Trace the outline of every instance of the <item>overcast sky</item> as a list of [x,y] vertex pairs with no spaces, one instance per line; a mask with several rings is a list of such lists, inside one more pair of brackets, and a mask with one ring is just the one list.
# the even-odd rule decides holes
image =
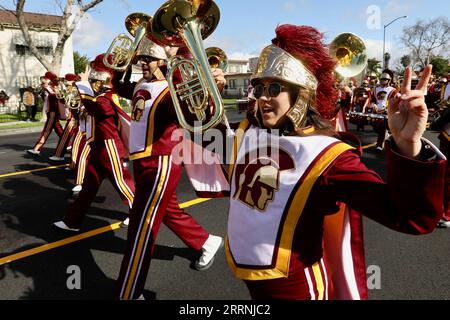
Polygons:
[[[218,46],[224,49],[230,58],[244,58],[257,56],[262,48],[267,45],[274,36],[274,30],[277,25],[287,23],[313,26],[325,33],[328,43],[338,34],[344,32],[352,32],[362,37],[366,42],[370,57],[381,59],[383,48],[383,26],[395,19],[405,15],[409,16],[396,21],[386,28],[386,48],[393,58],[393,62],[408,52],[402,46],[399,39],[403,27],[413,25],[420,19],[429,20],[450,13],[450,1],[446,0],[427,1],[423,0],[345,1],[281,0],[215,0],[221,11],[221,20],[216,30],[205,42],[205,46]],[[127,32],[124,23],[126,15],[135,12],[143,12],[152,16],[164,1],[158,0],[105,0],[86,15],[73,35],[74,50],[93,58],[96,54],[106,51],[115,35]],[[27,0],[25,10],[40,13],[61,14],[61,9],[55,5],[58,0]],[[0,0],[0,4],[10,8],[13,0]]]

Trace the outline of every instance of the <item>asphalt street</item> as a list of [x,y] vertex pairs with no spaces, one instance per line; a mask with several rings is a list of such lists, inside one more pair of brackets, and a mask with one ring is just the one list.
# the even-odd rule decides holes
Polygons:
[[[74,174],[63,167],[48,168],[55,165],[48,160],[57,144],[54,132],[38,158],[27,155],[25,150],[32,147],[39,132],[7,134],[0,135],[0,299],[5,300],[54,300],[92,299],[110,300],[114,298],[114,288],[124,250],[127,229],[114,227],[93,236],[86,235],[85,239],[71,239],[75,234],[54,229],[51,223],[63,217],[70,202],[74,199],[70,192],[74,182]],[[427,300],[450,299],[450,278],[448,274],[450,263],[450,230],[438,229],[429,235],[419,237],[399,234],[365,218],[364,224],[366,255],[369,276],[374,272],[380,272],[379,285],[370,291],[370,298],[376,300],[422,299]],[[234,277],[228,268],[223,250],[218,253],[213,266],[208,270],[199,272],[192,268],[199,253],[188,248],[163,225],[158,236],[157,244],[147,280],[144,295],[147,300],[246,300],[250,298],[245,285]],[[212,234],[225,236],[228,204],[226,199],[211,200],[195,203],[196,197],[184,175],[177,189],[179,202],[188,206],[185,210],[192,215]],[[121,201],[109,182],[105,180],[83,224],[81,234],[104,227],[115,225],[126,217],[127,208]],[[368,166],[384,176],[384,155],[378,153],[372,148],[367,148],[362,159]],[[364,145],[369,145],[376,140],[375,134],[366,126],[366,132],[358,134]],[[71,288],[70,281],[73,269],[79,270],[81,277],[80,288]],[[244,115],[230,112],[230,122],[240,119]],[[437,132],[427,132],[426,136],[437,143]]]

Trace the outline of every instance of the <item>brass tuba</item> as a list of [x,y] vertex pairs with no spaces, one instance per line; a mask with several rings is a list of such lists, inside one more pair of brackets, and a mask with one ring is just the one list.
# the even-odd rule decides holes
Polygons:
[[[174,47],[187,47],[194,58],[190,59],[180,56],[176,56],[169,59],[168,64],[168,82],[178,119],[182,127],[192,132],[205,131],[218,125],[222,120],[231,133],[224,111],[224,105],[218,88],[215,82],[203,44],[203,39],[207,38],[216,28],[220,19],[220,12],[218,6],[211,0],[169,0],[160,7],[154,16],[151,29],[152,35],[159,42]],[[197,127],[186,116],[182,108],[182,103],[186,103],[190,113],[196,117],[195,121],[201,122],[201,126]],[[173,81],[176,70],[181,73],[182,82],[175,86]],[[211,100],[214,106],[209,105]]]
[[336,72],[340,74],[342,77],[347,78],[355,76],[363,72],[367,65],[368,59],[367,49],[363,40],[358,36],[352,33],[343,33],[335,37],[329,46],[329,54],[337,63]]
[[[106,67],[116,71],[123,71],[127,70],[135,55],[136,50],[140,42],[147,32],[150,27],[152,18],[148,15],[143,13],[133,13],[128,15],[125,21],[125,25],[128,31],[134,38],[133,40],[125,34],[118,35],[112,42],[105,55],[103,61]],[[110,54],[112,57],[112,63],[109,63],[108,58]]]

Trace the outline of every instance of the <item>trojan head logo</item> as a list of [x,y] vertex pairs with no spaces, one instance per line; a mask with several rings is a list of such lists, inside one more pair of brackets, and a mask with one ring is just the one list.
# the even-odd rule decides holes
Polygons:
[[377,100],[380,101],[385,101],[387,96],[387,92],[385,91],[380,91],[377,95]]
[[272,156],[261,156],[256,159],[247,161],[249,157],[248,153],[245,157],[245,161],[241,161],[236,166],[235,177],[236,191],[233,197],[245,204],[260,211],[265,211],[269,203],[274,200],[275,194],[279,190],[280,176],[280,171],[295,169],[295,161],[284,151],[277,148],[278,156],[273,156],[273,148],[272,151]]
[[141,118],[144,112],[146,100],[147,101],[151,99],[151,94],[146,90],[138,90],[134,95],[132,102],[132,108],[133,106],[131,117],[132,120],[138,122]]

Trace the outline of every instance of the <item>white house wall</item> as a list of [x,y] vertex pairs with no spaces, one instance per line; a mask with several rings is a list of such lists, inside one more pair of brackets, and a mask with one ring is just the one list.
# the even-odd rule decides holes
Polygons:
[[[46,70],[38,60],[30,53],[26,53],[24,57],[16,54],[16,44],[22,41],[25,45],[20,29],[15,29],[5,28],[0,30],[0,90],[4,90],[10,97],[9,103],[14,104],[20,101],[20,94],[19,89],[30,85],[36,88],[39,84],[39,77],[45,74]],[[66,42],[63,55],[62,66],[59,76],[63,77],[67,73],[74,73],[72,36]],[[58,35],[56,32],[48,32],[44,31],[39,33],[39,37],[51,39],[53,50],[56,46]],[[37,32],[31,31],[31,34],[36,36]]]

